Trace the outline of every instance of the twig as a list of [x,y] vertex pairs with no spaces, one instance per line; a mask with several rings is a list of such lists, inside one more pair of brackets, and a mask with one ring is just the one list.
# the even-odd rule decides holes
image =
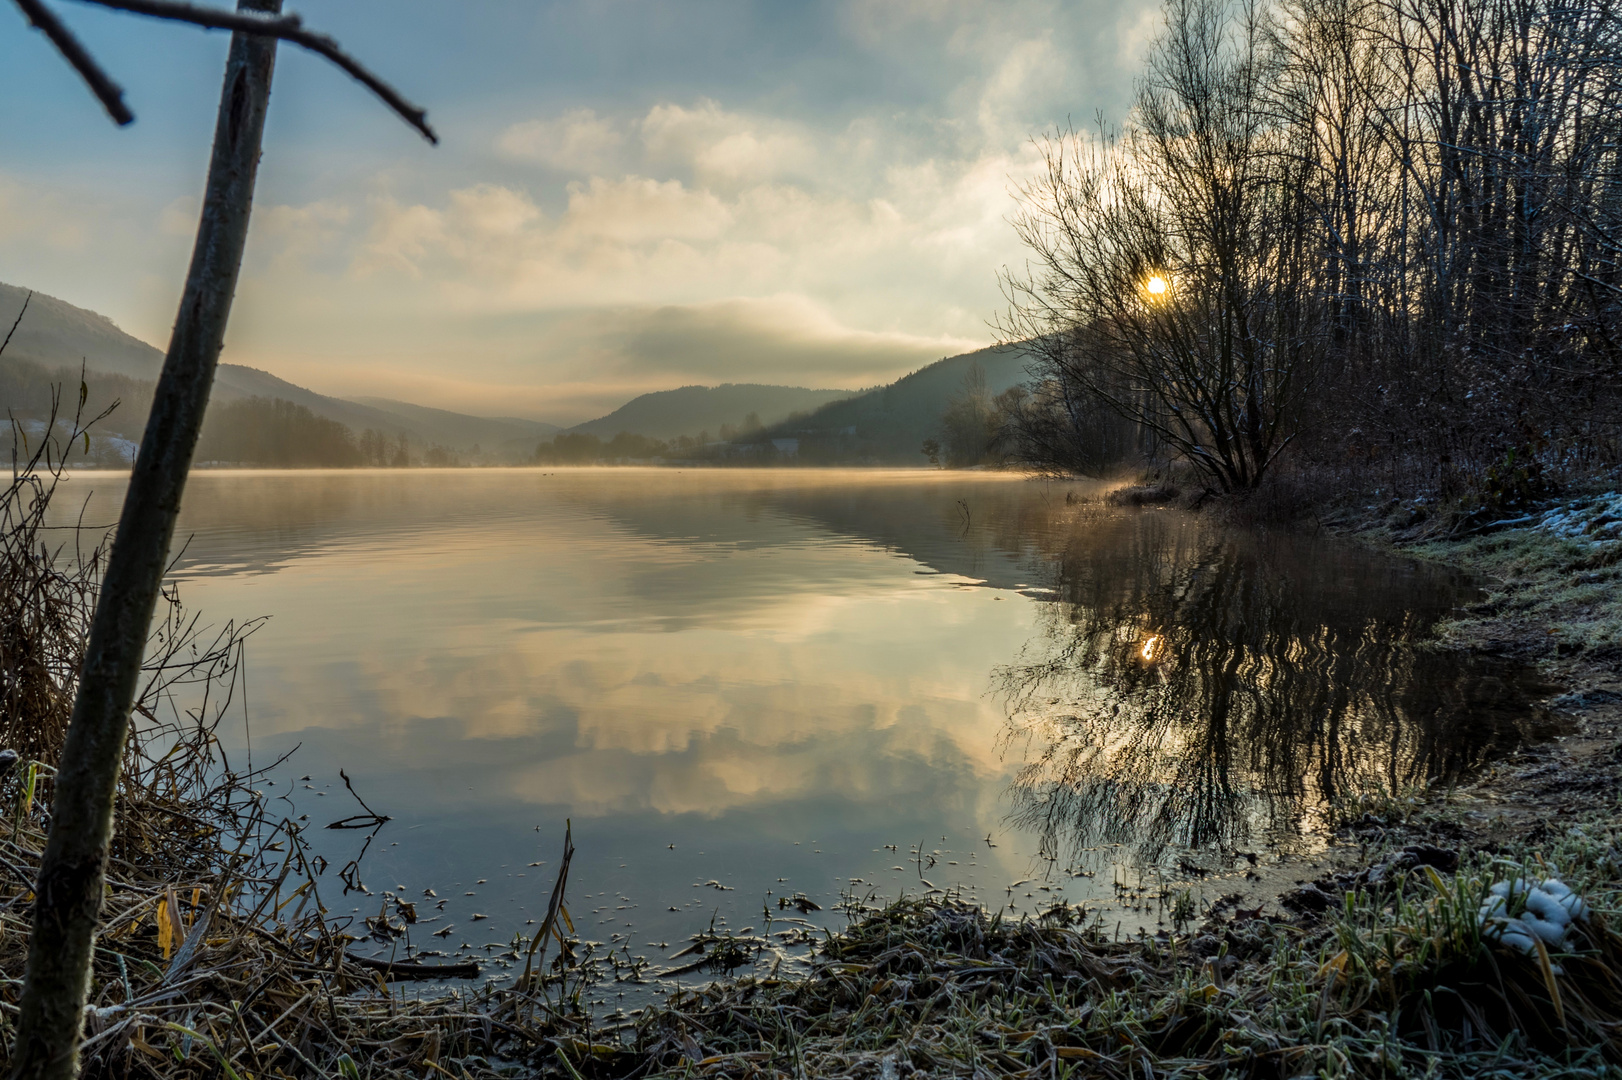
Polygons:
[[[271,37],[301,46],[326,58],[365,86],[431,143],[437,145],[439,138],[427,122],[425,110],[409,102],[393,88],[343,51],[333,38],[304,28],[297,14],[268,17],[207,8],[180,0],[78,0],[82,2],[151,17],[191,23],[208,29],[219,29]],[[18,0],[25,8],[42,7],[39,0]],[[58,47],[68,54],[59,41]],[[94,67],[87,55],[84,59]]]
[[[524,972],[515,985],[522,990],[529,989],[532,967],[538,949],[545,944],[548,934],[553,931],[556,918],[562,908],[570,864],[575,850],[572,841],[572,821],[566,818],[566,830],[562,858],[549,900],[547,913],[526,954]],[[544,961],[545,953],[542,949],[541,957]]]
[[366,811],[366,815],[353,815],[326,825],[327,829],[361,829],[378,827],[392,819],[387,815],[381,815],[372,810],[355,791],[349,778],[344,770],[340,768],[340,776],[351,794]]
[[16,0],[17,4],[32,25],[44,33],[68,62],[75,68],[118,126],[125,126],[133,122],[135,117],[123,100],[123,89],[110,78],[72,33],[41,0]]
[[391,820],[389,816],[378,814],[369,807],[353,788],[351,781],[344,769],[340,768],[340,776],[347,788],[365,810],[381,823]]
[[0,342],[0,355],[2,355],[9,344],[25,313],[33,295],[33,290],[28,290],[23,305],[6,336],[3,342]]

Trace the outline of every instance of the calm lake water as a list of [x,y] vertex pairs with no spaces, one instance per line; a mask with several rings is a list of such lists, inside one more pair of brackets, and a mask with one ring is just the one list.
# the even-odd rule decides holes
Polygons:
[[[1311,537],[1236,534],[1169,510],[1109,511],[1081,502],[1090,489],[996,475],[923,472],[581,469],[199,474],[191,480],[180,532],[192,538],[177,567],[183,601],[211,621],[270,616],[247,646],[247,717],[227,738],[259,765],[299,747],[269,786],[317,825],[358,811],[337,775],[343,767],[372,808],[389,815],[361,869],[372,896],[330,889],[333,910],[375,914],[384,889],[449,901],[415,932],[417,948],[491,956],[543,912],[568,818],[577,847],[568,896],[580,936],[664,970],[689,936],[709,926],[761,933],[780,898],[802,894],[824,909],[803,916],[810,926],[840,926],[839,899],[944,889],[1026,913],[1065,898],[1132,925],[1154,925],[1159,910],[1125,911],[1116,883],[1189,881],[1211,895],[1251,863],[1320,846],[1329,800],[1459,774],[1540,732],[1520,672],[1464,663],[1423,643],[1436,619],[1479,593],[1457,574]],[[93,491],[89,520],[111,520],[123,492],[120,478],[89,474],[71,480],[62,507]],[[357,836],[314,830],[334,868],[353,855]]]

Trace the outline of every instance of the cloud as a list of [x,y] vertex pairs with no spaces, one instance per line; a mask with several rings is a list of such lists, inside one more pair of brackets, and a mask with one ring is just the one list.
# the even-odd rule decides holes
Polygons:
[[726,111],[716,101],[704,99],[689,107],[671,103],[656,104],[641,121],[640,129],[648,159],[653,163],[686,165],[700,184],[727,185],[789,176],[806,171],[817,159],[812,137],[799,125]]
[[563,240],[575,243],[599,241],[628,245],[660,245],[669,241],[701,241],[719,238],[731,222],[732,212],[710,191],[688,189],[677,179],[662,181],[636,176],[614,181],[595,176],[587,183],[570,184],[567,213],[562,223]]
[[[466,125],[435,154],[398,160],[347,156],[347,146],[323,145],[318,170],[294,168],[295,155],[264,174],[226,356],[333,393],[381,393],[465,409],[578,421],[606,411],[639,392],[685,382],[752,379],[847,387],[889,380],[941,355],[985,344],[1001,301],[995,272],[1024,256],[1007,223],[1010,188],[1039,165],[1027,135],[1099,107],[1118,117],[1155,18],[1147,1],[1108,5],[1099,0],[839,0],[817,11],[746,24],[662,8],[658,70],[612,66],[627,46],[570,59],[600,73],[562,95],[516,69],[499,92],[445,89],[435,107],[475,111],[487,126]],[[107,313],[151,341],[167,335],[189,251],[197,194],[189,184],[140,200],[141,183],[112,184],[63,167],[0,184],[0,274]],[[717,69],[717,49],[748,50],[746,63]],[[447,59],[465,78],[484,51]]]
[[557,171],[571,173],[589,173],[607,168],[615,159],[626,138],[613,120],[598,116],[593,109],[576,109],[550,120],[534,119],[512,124],[502,132],[497,141],[498,150],[509,158],[536,163]]
[[[420,349],[463,357],[477,349],[479,365],[405,362],[393,346],[342,340],[342,326],[357,316],[345,307],[310,308],[303,327],[310,340],[342,343],[342,361],[325,352],[280,358],[281,376],[340,395],[380,395],[483,415],[527,415],[567,425],[604,415],[637,394],[681,385],[750,381],[821,388],[858,388],[886,381],[931,362],[976,346],[972,339],[867,330],[844,323],[826,306],[801,293],[755,298],[735,298],[690,305],[638,305],[493,316],[474,312],[436,319]],[[264,367],[251,350],[232,346],[228,360]],[[544,367],[550,376],[542,383],[531,373]]]
[[23,244],[42,247],[58,254],[80,254],[85,252],[101,227],[110,223],[112,208],[100,200],[84,203],[77,201],[69,193],[56,191],[48,187],[26,184],[0,174],[0,240],[9,245]]
[[859,330],[840,324],[827,309],[798,294],[764,298],[734,299],[689,306],[667,306],[643,312],[626,321],[627,329],[617,343],[625,370],[651,374],[660,372],[703,381],[745,381],[766,372],[797,385],[855,387],[889,379],[899,370],[910,369],[975,346],[975,342],[943,336],[930,337]]

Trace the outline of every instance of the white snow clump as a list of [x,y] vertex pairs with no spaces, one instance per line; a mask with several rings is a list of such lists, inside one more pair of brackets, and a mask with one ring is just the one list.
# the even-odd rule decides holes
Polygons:
[[1576,501],[1555,507],[1541,514],[1531,526],[1571,540],[1584,541],[1597,546],[1615,542],[1622,538],[1622,493],[1612,492]]
[[[1536,951],[1535,940],[1542,940],[1549,951],[1565,950],[1568,928],[1573,921],[1586,920],[1590,914],[1586,902],[1558,879],[1550,878],[1537,885],[1526,880],[1500,881],[1490,887],[1488,897],[1481,907],[1479,917],[1483,937],[1530,954]],[[1508,915],[1511,902],[1524,897],[1524,910],[1517,916]]]

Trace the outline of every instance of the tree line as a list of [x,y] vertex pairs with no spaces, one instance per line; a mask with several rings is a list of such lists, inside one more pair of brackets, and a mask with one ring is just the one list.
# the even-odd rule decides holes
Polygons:
[[756,412],[750,412],[738,426],[723,422],[716,438],[708,430],[663,441],[623,430],[607,441],[590,432],[562,432],[538,444],[532,458],[536,464],[576,465],[667,460],[721,460],[734,456],[734,446],[755,444],[763,440],[765,429]]
[[1544,469],[1606,467],[1617,463],[1622,314],[1622,23],[1608,0],[1245,0],[1168,0],[1165,31],[1151,51],[1128,122],[1087,132],[1066,128],[1037,140],[1046,167],[1019,188],[1014,227],[1031,256],[1025,270],[1004,273],[1003,336],[1032,350],[1030,394],[1006,408],[1003,451],[1031,465],[1091,474],[1143,458],[1185,460],[1213,490],[1246,490],[1282,466],[1507,503],[1537,492]]
[[213,404],[204,422],[196,453],[198,463],[231,464],[286,468],[409,467],[415,465],[444,466],[460,464],[455,455],[437,444],[415,453],[404,432],[392,436],[369,427],[357,435],[345,423],[319,416],[305,406],[279,398],[252,397]]

